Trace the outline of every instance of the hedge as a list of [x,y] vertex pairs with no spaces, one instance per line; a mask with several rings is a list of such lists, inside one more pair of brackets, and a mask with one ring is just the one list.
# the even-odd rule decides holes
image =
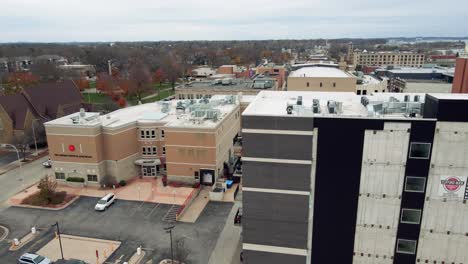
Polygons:
[[83,183],[85,182],[85,179],[80,177],[69,177],[65,180],[68,182],[72,182]]

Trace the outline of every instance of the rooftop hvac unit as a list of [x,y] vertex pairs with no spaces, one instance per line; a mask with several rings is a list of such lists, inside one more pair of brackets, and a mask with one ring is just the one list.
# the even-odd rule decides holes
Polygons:
[[206,111],[204,110],[199,110],[201,109],[197,110],[196,110],[192,112],[192,116],[195,117],[200,118],[205,116],[206,115]]
[[230,104],[234,104],[235,103],[235,99],[233,95],[229,95],[227,98],[227,103]]
[[369,103],[369,100],[366,96],[362,96],[361,99],[361,104],[366,107]]
[[330,99],[327,103],[327,106],[330,114],[336,114],[337,112],[337,105],[335,101],[331,100]]
[[274,87],[273,86],[273,81],[265,81],[264,83],[264,87],[265,89],[270,88]]
[[292,105],[288,103],[287,108],[286,106],[286,111],[288,115],[291,115],[293,111],[293,105]]
[[211,119],[209,120],[217,121],[220,114],[219,110],[211,109],[212,110],[207,110],[206,113],[206,119]]
[[170,106],[168,102],[164,102],[163,101],[162,106],[161,112],[164,113],[168,113],[170,110]]
[[180,102],[177,102],[176,110],[185,112],[185,108],[186,108],[183,103],[184,102],[178,101]]
[[85,109],[84,108],[80,108],[79,116],[81,117],[85,117],[86,113],[85,114]]
[[223,84],[221,85],[231,85],[233,83],[233,79],[231,78],[225,78],[227,79],[222,79],[221,83]]
[[404,98],[404,102],[410,102],[410,95],[405,95]]
[[296,104],[298,105],[302,105],[302,96],[298,96]]
[[313,99],[313,103],[312,107],[313,113],[320,113],[320,106],[319,99]]
[[265,88],[265,83],[261,82],[254,82],[253,84],[253,88],[256,89],[265,89],[266,87]]
[[420,95],[415,95],[414,98],[414,102],[419,102],[420,100]]

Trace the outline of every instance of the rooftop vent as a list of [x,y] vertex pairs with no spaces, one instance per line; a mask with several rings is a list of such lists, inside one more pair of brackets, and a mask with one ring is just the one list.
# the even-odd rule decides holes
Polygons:
[[420,100],[420,95],[415,95],[414,98],[414,102],[419,102]]
[[404,98],[404,102],[410,102],[410,95],[405,95]]
[[85,117],[86,113],[84,108],[80,108],[79,116],[81,117]]
[[369,100],[366,96],[362,96],[361,99],[361,104],[366,107],[367,107],[368,103],[369,105]]
[[289,104],[288,104],[286,108],[286,111],[288,115],[291,115],[293,111],[293,105]]
[[312,107],[313,113],[320,113],[320,106],[319,99],[313,99],[313,103]]
[[164,113],[168,113],[170,110],[170,106],[168,102],[164,102],[163,101],[162,106],[161,112]]
[[302,105],[302,96],[298,96],[297,101],[296,105],[297,104],[298,105]]

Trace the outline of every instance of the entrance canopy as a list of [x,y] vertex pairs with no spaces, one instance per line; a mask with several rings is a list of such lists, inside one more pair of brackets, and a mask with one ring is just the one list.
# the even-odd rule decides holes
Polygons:
[[161,163],[160,159],[138,159],[137,161],[136,159],[134,163],[137,165],[144,166],[154,166],[161,165]]

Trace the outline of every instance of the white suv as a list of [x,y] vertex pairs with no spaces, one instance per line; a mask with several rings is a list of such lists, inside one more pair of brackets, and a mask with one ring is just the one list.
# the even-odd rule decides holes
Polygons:
[[115,195],[112,193],[110,193],[108,194],[99,200],[95,207],[95,210],[98,211],[102,211],[106,210],[109,206],[115,202]]
[[35,254],[25,253],[18,259],[18,264],[50,264],[51,262],[49,259]]

